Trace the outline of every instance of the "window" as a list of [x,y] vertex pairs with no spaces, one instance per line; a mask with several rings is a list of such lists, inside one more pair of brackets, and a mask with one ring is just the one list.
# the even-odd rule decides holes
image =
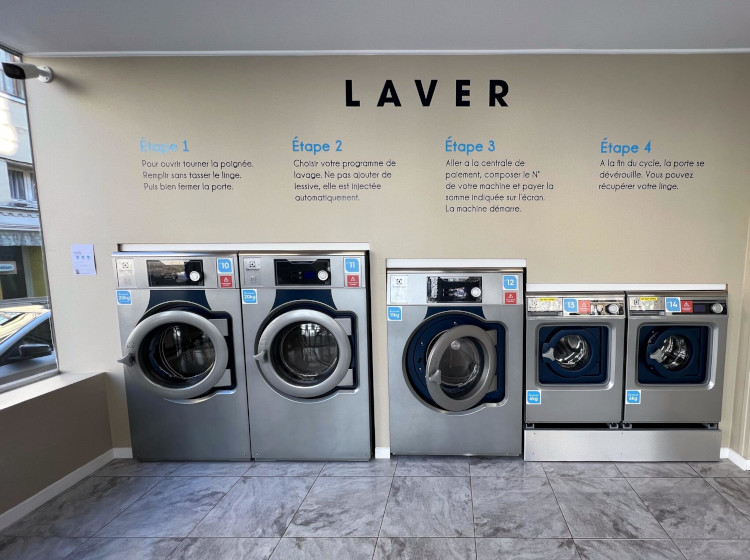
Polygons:
[[[9,78],[3,73],[0,72],[0,91],[21,98],[25,98],[24,86],[22,81]],[[21,58],[4,50],[0,49],[0,62],[20,62]]]
[[8,170],[11,199],[32,202],[37,202],[35,177],[33,172],[14,168],[9,166]]

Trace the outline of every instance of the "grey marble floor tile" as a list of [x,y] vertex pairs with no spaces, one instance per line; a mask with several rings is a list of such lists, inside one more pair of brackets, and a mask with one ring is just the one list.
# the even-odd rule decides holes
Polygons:
[[100,538],[96,537],[89,540],[65,560],[164,560],[181,542],[182,538]]
[[310,489],[315,479],[311,477],[245,477],[240,480],[194,530],[190,536],[205,537],[281,537]]
[[640,540],[611,539],[605,540],[598,540],[576,539],[575,542],[582,560],[684,560],[680,551],[674,543],[668,539]]
[[163,479],[154,477],[89,477],[40,507],[6,530],[3,534],[23,536],[52,536],[91,537]]
[[305,462],[283,461],[254,461],[244,476],[285,476],[308,477],[314,477],[318,476],[325,464],[324,462],[315,462],[309,461]]
[[544,469],[548,477],[575,478],[618,478],[623,476],[614,463],[606,462],[543,462]]
[[546,478],[496,478],[474,477],[472,481],[473,511],[476,536],[485,537],[546,538],[570,538],[570,534],[549,482]]
[[745,517],[703,479],[670,479],[666,478],[640,479],[627,479],[637,493],[672,538],[696,538],[739,539],[750,535],[750,521]]
[[392,477],[395,472],[397,464],[397,460],[391,459],[379,459],[366,462],[327,462],[319,476],[381,476]]
[[674,539],[675,543],[682,552],[684,556],[687,560],[747,560],[750,556],[750,540],[714,540]]
[[629,478],[695,478],[700,476],[686,463],[682,462],[654,462],[652,463],[615,463],[618,469],[624,477]]
[[475,542],[473,538],[442,538],[412,537],[410,538],[379,538],[377,544],[373,560],[424,560],[428,559],[443,560],[476,560]]
[[86,538],[65,538],[53,537],[49,538],[39,537],[0,537],[0,560],[57,560],[62,559],[85,542]]
[[172,477],[184,476],[191,477],[217,476],[242,477],[253,464],[249,462],[189,462],[183,464],[170,475]]
[[746,478],[709,478],[705,480],[733,505],[746,516],[750,516],[750,479]]
[[146,461],[142,462],[134,459],[115,459],[93,474],[93,476],[156,476],[161,477],[170,475],[184,463],[178,462],[150,462]]
[[319,477],[316,481],[294,517],[284,536],[291,537],[377,537],[391,486],[391,477],[333,477],[327,478]]
[[96,536],[103,537],[109,536],[132,537],[185,537],[225,495],[238,479],[234,477],[178,477],[165,479],[100,531]]
[[380,534],[381,537],[470,537],[474,535],[472,513],[470,477],[395,477],[394,479]]
[[547,477],[541,462],[529,462],[525,461],[521,458],[495,457],[472,457],[470,460],[470,476],[484,476],[507,477],[517,478],[518,477]]
[[469,457],[422,456],[397,456],[398,465],[396,469],[395,476],[403,477],[406,476],[423,476],[427,477],[434,476],[438,477],[445,476],[470,476]]
[[525,539],[503,538],[476,538],[477,560],[494,560],[498,559],[509,560],[579,560],[579,556],[574,543],[573,539]]
[[189,538],[183,540],[179,547],[169,556],[168,560],[269,560],[279,540],[278,538]]
[[333,559],[348,560],[371,560],[377,539],[373,538],[316,538],[296,537],[281,539],[270,560],[329,560]]
[[[605,478],[581,479],[552,478],[550,481],[573,537],[578,538],[655,539],[668,537],[654,517],[644,505],[625,479]],[[692,479],[673,479],[679,482]]]
[[728,459],[722,459],[717,462],[690,462],[689,465],[699,474],[703,477],[708,478],[720,477],[724,478],[728,477],[739,478],[750,478],[750,471],[745,471]]

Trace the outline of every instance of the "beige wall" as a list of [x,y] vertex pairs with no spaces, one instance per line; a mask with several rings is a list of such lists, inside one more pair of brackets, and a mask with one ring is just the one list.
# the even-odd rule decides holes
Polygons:
[[42,396],[0,411],[0,449],[4,450],[0,458],[0,478],[3,486],[0,495],[0,513],[14,507],[112,448],[111,432],[108,418],[104,376],[96,376]]
[[[376,57],[63,59],[45,60],[57,73],[53,84],[29,83],[28,90],[48,267],[61,369],[107,371],[114,446],[129,445],[122,372],[115,360],[120,353],[110,254],[119,243],[352,241],[371,242],[376,445],[388,446],[385,296],[385,258],[399,257],[527,258],[529,282],[729,283],[731,309],[724,405],[724,446],[729,443],[732,418],[745,423],[734,389],[745,384],[747,367],[737,367],[740,354],[740,323],[750,201],[747,149],[750,132],[746,95],[750,81],[750,57],[745,55],[699,56],[555,56]],[[492,158],[524,159],[527,169],[541,171],[540,180],[555,184],[543,203],[522,203],[521,214],[446,214],[446,137],[462,141],[497,143]],[[379,192],[362,192],[359,203],[295,203],[293,137],[311,141],[343,141],[344,152],[302,159],[395,160],[394,175]],[[185,160],[185,153],[154,155],[139,152],[141,138],[154,142],[189,142],[189,160],[252,160],[231,192],[150,192],[143,189],[142,159],[156,162]],[[676,191],[614,193],[598,189],[601,159],[600,144],[605,136],[612,142],[651,143],[652,154],[639,153],[633,160],[692,160],[706,163]],[[95,277],[73,277],[69,245],[94,243],[99,273]],[[490,78],[509,82],[508,107],[489,107],[486,94]],[[439,79],[432,107],[420,106],[413,80]],[[375,107],[385,79],[394,80],[403,107]],[[455,79],[471,79],[471,107],[455,107]],[[352,79],[361,107],[345,107],[345,79]]]

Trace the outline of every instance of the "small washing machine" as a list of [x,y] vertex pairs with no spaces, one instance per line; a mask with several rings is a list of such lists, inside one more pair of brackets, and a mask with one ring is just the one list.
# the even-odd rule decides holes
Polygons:
[[387,318],[391,453],[396,454],[443,455],[520,455],[522,444],[523,327],[523,293],[525,260],[493,260],[387,259]]
[[628,322],[624,419],[625,423],[692,423],[714,425],[721,420],[723,382],[727,324],[727,295],[726,291],[706,292],[683,292],[676,290],[668,292],[627,293]]
[[116,297],[123,357],[117,361],[123,362],[133,454],[135,458],[143,460],[250,460],[250,447],[240,299],[237,278],[237,254],[171,253],[122,253],[112,255],[117,283]]
[[369,328],[368,251],[349,251],[332,253],[240,254],[242,273],[242,304],[253,459],[261,460],[370,460],[373,450]]
[[587,293],[558,294],[557,293],[527,293],[525,422],[529,424],[542,423],[605,423],[617,428],[622,420],[622,409],[625,333],[625,294]]

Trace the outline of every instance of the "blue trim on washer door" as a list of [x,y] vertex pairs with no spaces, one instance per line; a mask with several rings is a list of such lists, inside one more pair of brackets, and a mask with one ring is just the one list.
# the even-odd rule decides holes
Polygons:
[[[672,325],[644,325],[640,327],[638,338],[638,363],[637,382],[643,384],[704,384],[708,376],[709,344],[710,326],[678,325]],[[659,349],[669,336],[680,336],[686,341],[689,348],[689,354],[685,363],[678,369],[671,370],[649,356]]]
[[210,310],[211,308],[208,303],[205,290],[165,290],[151,289],[149,292],[148,310],[165,303],[176,303],[181,301],[194,303]]
[[[544,326],[539,329],[539,349],[537,357],[538,365],[538,377],[540,384],[601,384],[607,382],[608,372],[608,356],[609,328],[604,326],[597,327],[589,326]],[[555,347],[562,338],[569,335],[576,335],[582,337],[589,346],[590,352],[589,359],[580,367],[576,369],[567,369],[561,366],[558,362],[545,359],[542,354]]]
[[431,397],[426,385],[425,374],[427,355],[431,342],[442,333],[456,326],[463,325],[475,325],[486,331],[496,331],[498,343],[496,347],[497,364],[497,389],[487,394],[478,404],[501,402],[505,396],[505,338],[506,332],[503,325],[484,321],[481,315],[481,309],[434,307],[428,309],[425,320],[412,334],[407,345],[405,356],[405,365],[411,385],[423,400],[434,406],[440,408]]

